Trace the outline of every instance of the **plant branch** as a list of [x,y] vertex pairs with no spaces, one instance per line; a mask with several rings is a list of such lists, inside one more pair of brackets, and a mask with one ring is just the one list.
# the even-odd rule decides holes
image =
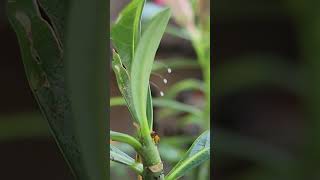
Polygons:
[[142,146],[140,142],[135,139],[135,138],[131,136],[126,134],[113,131],[110,131],[110,138],[111,140],[120,142],[128,144],[131,146],[138,152],[141,150]]

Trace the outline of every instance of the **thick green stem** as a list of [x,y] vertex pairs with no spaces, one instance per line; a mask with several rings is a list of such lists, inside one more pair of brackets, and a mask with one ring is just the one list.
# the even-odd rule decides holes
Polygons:
[[144,171],[142,176],[144,180],[164,180],[163,167],[158,149],[157,148],[150,135],[149,129],[145,128],[142,128],[141,135],[141,142],[142,146],[141,150],[141,154],[144,167]]

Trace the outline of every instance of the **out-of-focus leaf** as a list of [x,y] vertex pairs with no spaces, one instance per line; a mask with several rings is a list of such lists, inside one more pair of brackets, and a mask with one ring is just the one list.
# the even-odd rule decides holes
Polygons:
[[190,41],[191,39],[190,35],[188,33],[185,29],[177,27],[175,27],[171,25],[172,26],[168,26],[166,30],[166,33],[173,36],[183,39],[188,40]]
[[137,162],[132,158],[128,155],[120,150],[114,146],[110,144],[110,160],[116,162],[129,166],[132,169],[139,174],[142,174],[143,170],[143,166],[142,164]]
[[178,93],[183,92],[181,91],[192,90],[199,90],[204,91],[204,86],[202,81],[194,79],[187,79],[183,80],[174,84],[171,86],[169,88],[166,92],[165,96],[163,97],[170,99],[172,99],[176,97]]
[[[159,107],[168,108],[173,109],[177,111],[190,113],[196,116],[201,117],[202,112],[201,111],[201,110],[197,108],[190,105],[184,104],[177,101],[166,99],[159,98],[155,98],[154,100],[153,98],[153,105]],[[112,97],[110,100],[110,106],[121,106],[125,105],[125,102],[123,98],[121,97]]]
[[154,103],[156,106],[168,108],[173,109],[178,111],[187,112],[195,115],[196,116],[201,117],[202,113],[203,112],[199,109],[193,106],[181,103],[177,101],[166,99],[156,98],[158,99],[154,99]]
[[149,81],[150,76],[155,55],[159,45],[166,26],[170,17],[170,10],[164,10],[153,17],[149,25],[143,34],[141,38],[137,47],[133,62],[132,61],[131,78],[131,85],[132,95],[134,107],[142,128],[146,128],[150,129],[150,127],[147,127],[149,123],[150,119],[147,119],[147,113],[146,115],[147,105],[146,105],[148,93]]
[[200,67],[197,61],[192,59],[182,58],[169,58],[167,59],[157,59],[154,63],[152,69],[152,71],[157,71],[159,72],[164,71],[168,71],[168,68],[170,68],[173,74],[174,72],[175,71],[181,69],[199,69]]
[[170,145],[166,143],[161,142],[159,145],[159,152],[161,156],[162,159],[166,162],[175,163],[173,162],[178,162],[183,154],[183,149],[179,148],[175,146]]
[[[283,167],[287,167],[291,164],[295,164],[296,160],[293,155],[286,151],[282,149],[266,143],[261,142],[258,140],[238,134],[232,133],[224,130],[220,130],[215,132],[214,136],[216,137],[215,147],[215,151],[223,156],[232,157],[254,162],[258,164],[262,167],[265,167],[275,169],[280,169]],[[220,163],[224,163],[218,156],[216,161],[220,164]],[[252,151],[253,148],[256,151]]]
[[181,177],[185,174],[192,169],[196,167],[210,158],[210,131],[206,131],[198,137],[184,156],[175,166],[168,174],[166,177],[167,180],[173,180],[177,179]]
[[239,92],[239,91],[249,89],[250,87],[254,87],[266,85],[271,85],[288,90],[290,92],[299,96],[303,94],[304,90],[304,72],[297,68],[287,63],[282,58],[275,56],[262,55],[258,56],[252,56],[244,56],[230,61],[230,63],[225,63],[220,65],[216,65],[215,72],[215,79],[214,83],[216,96],[221,96],[232,93]]
[[43,118],[40,113],[32,112],[28,113],[17,113],[13,115],[10,115],[0,116],[0,141],[8,141],[20,139],[37,138],[46,138],[50,135],[49,128],[46,122]]
[[105,145],[108,135],[106,130],[108,126],[109,118],[106,109],[109,103],[106,101],[109,91],[108,84],[109,78],[107,58],[107,41],[103,38],[106,33],[108,18],[107,1],[93,0],[90,1],[84,0],[73,1],[69,12],[65,48],[63,61],[60,63],[65,65],[65,71],[67,95],[70,99],[72,113],[67,117],[63,123],[70,125],[62,130],[69,134],[69,128],[75,128],[74,134],[71,134],[72,139],[66,144],[73,144],[72,140],[75,139],[79,141],[79,149],[73,149],[74,153],[81,154],[79,163],[84,166],[77,175],[79,179],[87,180],[108,179],[108,174],[106,170],[109,166],[108,157],[109,152]]
[[141,31],[141,15],[145,1],[143,0],[132,0],[120,13],[116,22],[112,27],[111,32],[111,37],[113,45],[115,46],[122,60],[124,65],[128,70],[129,73],[131,70],[131,66],[136,48],[140,37]]

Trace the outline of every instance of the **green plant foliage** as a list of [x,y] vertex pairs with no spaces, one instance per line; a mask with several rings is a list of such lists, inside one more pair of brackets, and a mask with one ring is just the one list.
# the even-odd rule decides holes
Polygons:
[[[129,3],[120,14],[116,22],[113,26],[111,32],[111,37],[113,44],[119,53],[119,54],[114,52],[115,64],[113,67],[117,66],[115,70],[116,76],[119,84],[119,88],[121,92],[124,96],[128,105],[130,111],[136,121],[140,121],[137,118],[136,113],[133,109],[132,100],[131,88],[129,80],[130,76],[128,75],[131,71],[131,66],[134,56],[135,51],[141,35],[141,15],[143,7],[145,0],[134,0]],[[151,131],[153,122],[153,116],[152,99],[150,85],[149,88],[146,102],[147,106],[146,107],[148,123]],[[119,80],[124,80],[120,83]],[[122,64],[121,59],[123,62]]]
[[121,151],[121,150],[110,144],[110,160],[129,166],[132,169],[139,174],[142,174],[143,170],[143,165],[141,163],[137,163],[135,160],[125,153]]
[[128,108],[135,121],[139,123],[139,119],[137,117],[134,107],[132,99],[132,96],[129,73],[123,65],[119,55],[114,50],[113,52],[113,56],[112,67],[114,72],[116,76],[118,87],[123,97],[126,102]]
[[[104,147],[105,129],[107,117],[105,113],[105,104],[102,99],[107,94],[106,87],[100,84],[106,84],[107,80],[104,67],[107,67],[105,60],[106,42],[101,39],[105,31],[107,12],[102,8],[106,6],[106,1],[92,1],[88,4],[83,1],[77,1],[77,6],[73,6],[72,11],[68,8],[72,5],[71,1],[59,0],[44,0],[40,1],[34,0],[32,1],[8,1],[7,6],[8,18],[18,38],[24,66],[31,89],[39,105],[44,118],[48,121],[51,132],[76,178],[85,180],[94,179],[105,179],[106,175],[106,164]],[[93,74],[88,69],[93,68],[99,77],[91,81]],[[95,61],[86,66],[86,57],[94,58]],[[82,93],[89,93],[90,104],[87,102]],[[77,83],[81,76],[87,77],[82,82],[81,87]],[[65,64],[71,63],[73,72],[66,68]],[[79,19],[82,19],[81,24],[74,23]],[[74,76],[67,80],[66,74]],[[67,89],[73,92],[72,97],[68,93]],[[100,13],[91,13],[93,9],[98,11]],[[68,38],[65,33],[69,31],[70,36]],[[73,40],[84,42],[87,43],[76,43]],[[87,13],[77,14],[82,11]],[[89,46],[94,48],[86,48]],[[82,74],[78,74],[81,70]],[[76,50],[79,47],[80,51]]]
[[[170,10],[164,10],[153,17],[149,25],[143,34],[139,42],[134,59],[132,64],[131,73],[131,86],[133,102],[138,118],[142,124],[140,124],[142,128],[146,128],[150,129],[149,125],[146,113],[147,106],[146,102],[147,102],[148,89],[149,85],[149,80],[156,51],[157,51],[161,39],[163,34],[164,34],[165,28],[169,20],[170,16]],[[143,64],[143,66],[140,65]]]
[[[39,105],[43,115],[50,125],[50,129],[73,172],[79,176],[83,173],[83,165],[80,161],[81,157],[79,149],[79,142],[74,138],[75,130],[72,126],[70,121],[71,115],[71,109],[69,100],[66,94],[65,87],[64,68],[62,62],[62,50],[60,44],[61,40],[57,39],[56,33],[49,23],[42,18],[40,12],[40,8],[36,1],[12,1],[7,4],[9,20],[15,31],[18,38],[24,66],[31,89]],[[69,129],[66,131],[63,129]]]
[[168,174],[166,177],[167,180],[173,180],[177,179],[181,177],[189,171],[204,162],[209,159],[210,155],[210,131],[206,131],[197,138],[184,156],[175,166]]
[[122,60],[124,65],[128,70],[130,72],[135,50],[139,41],[141,33],[140,26],[141,15],[144,3],[144,0],[133,0],[121,11],[116,22],[112,27],[111,32],[111,37],[113,44],[117,50]]
[[175,98],[180,92],[190,90],[199,90],[203,92],[204,90],[204,86],[203,82],[195,79],[186,79],[176,83],[169,88],[166,92],[166,93],[165,97],[169,99]]

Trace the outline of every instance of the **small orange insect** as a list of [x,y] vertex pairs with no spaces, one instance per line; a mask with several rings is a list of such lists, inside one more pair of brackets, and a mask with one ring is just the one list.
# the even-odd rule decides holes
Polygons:
[[160,136],[154,131],[151,132],[151,136],[152,138],[154,143],[157,144],[160,142]]

